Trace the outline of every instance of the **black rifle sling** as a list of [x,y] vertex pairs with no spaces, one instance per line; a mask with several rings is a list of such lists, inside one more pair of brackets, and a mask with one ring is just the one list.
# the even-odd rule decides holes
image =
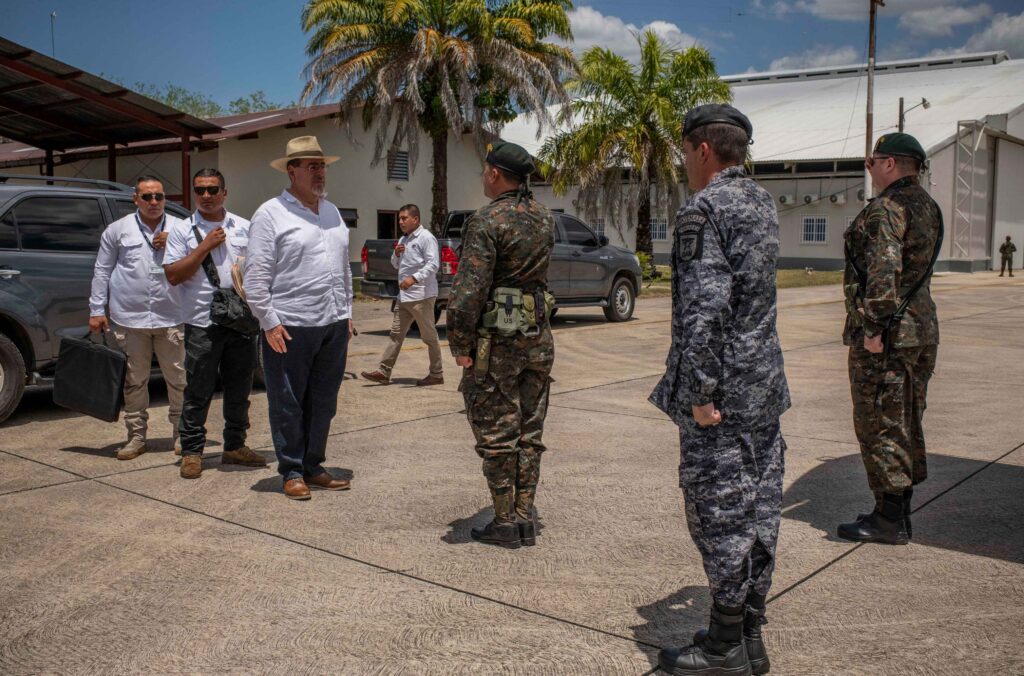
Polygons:
[[[208,253],[202,262],[202,266],[210,283],[214,286],[215,289],[220,288],[220,280],[218,272],[212,258],[211,253]],[[192,228],[198,244],[204,240],[203,239],[197,227],[193,223]]]

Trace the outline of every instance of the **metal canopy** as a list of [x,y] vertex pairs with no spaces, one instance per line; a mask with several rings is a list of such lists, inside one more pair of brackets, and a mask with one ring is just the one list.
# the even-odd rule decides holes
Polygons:
[[101,144],[109,145],[173,137],[199,137],[221,131],[219,127],[129,90],[122,86],[83,71],[0,37],[0,135],[46,150],[65,150]]

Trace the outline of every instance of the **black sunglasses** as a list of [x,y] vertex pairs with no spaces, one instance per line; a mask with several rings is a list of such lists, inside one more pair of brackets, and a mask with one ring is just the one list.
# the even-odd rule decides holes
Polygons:
[[139,195],[140,199],[145,202],[149,202],[153,201],[160,202],[164,201],[165,197],[165,193],[159,192],[161,193],[147,193]]
[[220,186],[210,186],[206,187],[202,186],[194,186],[193,189],[196,195],[201,196],[208,194],[211,196],[215,196],[220,192],[221,188]]

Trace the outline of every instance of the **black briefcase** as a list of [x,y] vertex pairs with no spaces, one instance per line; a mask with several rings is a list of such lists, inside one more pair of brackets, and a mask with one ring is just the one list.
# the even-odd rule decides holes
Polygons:
[[87,336],[83,338],[62,338],[56,367],[53,390],[53,400],[57,405],[109,422],[117,421],[123,404],[123,387],[127,369],[127,356],[119,349],[107,345],[107,332],[103,332],[103,344],[94,342]]

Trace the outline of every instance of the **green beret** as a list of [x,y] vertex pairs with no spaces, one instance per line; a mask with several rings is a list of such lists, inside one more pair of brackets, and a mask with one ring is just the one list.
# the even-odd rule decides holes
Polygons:
[[891,133],[878,137],[873,153],[882,155],[911,157],[923,163],[927,159],[925,151],[919,142],[911,135],[904,133]]
[[684,138],[698,128],[711,124],[727,124],[741,128],[746,132],[748,140],[752,139],[752,125],[749,119],[742,113],[731,105],[725,104],[706,104],[691,109],[684,118],[683,133]]
[[517,144],[501,141],[488,145],[485,160],[487,164],[524,178],[535,172],[535,166],[533,159],[525,149]]

